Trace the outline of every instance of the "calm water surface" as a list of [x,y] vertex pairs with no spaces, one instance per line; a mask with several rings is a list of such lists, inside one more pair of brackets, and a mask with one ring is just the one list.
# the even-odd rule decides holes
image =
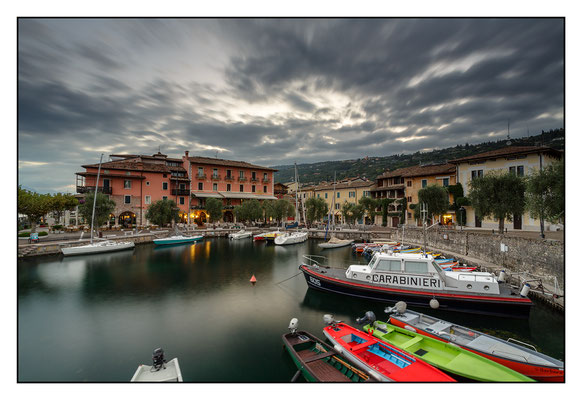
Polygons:
[[[371,310],[381,319],[385,319],[384,304],[315,291],[307,288],[303,275],[296,275],[303,254],[321,254],[330,257],[330,264],[365,263],[365,259],[351,254],[350,248],[320,250],[315,240],[286,247],[246,240],[232,241],[216,237],[196,244],[166,247],[139,245],[134,250],[100,255],[68,257],[48,257],[18,262],[18,381],[47,381],[128,382],[139,364],[151,364],[151,351],[163,346],[167,359],[178,357],[185,382],[288,382],[297,370],[282,346],[281,335],[285,333],[290,319],[297,316],[301,328],[323,338],[322,314],[331,313],[336,318],[355,325],[356,318]],[[539,351],[564,360],[564,318],[539,304],[532,310],[529,320],[479,316],[426,309],[420,311],[503,337],[513,337],[536,345]],[[258,282],[254,287],[248,281],[254,273]]]

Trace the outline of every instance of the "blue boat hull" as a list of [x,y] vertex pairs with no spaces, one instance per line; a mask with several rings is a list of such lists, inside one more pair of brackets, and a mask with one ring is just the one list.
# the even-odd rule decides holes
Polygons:
[[154,244],[159,245],[168,245],[183,244],[195,242],[199,240],[202,240],[203,236],[198,236],[200,237],[195,237],[184,239],[174,239],[170,240],[166,239],[156,239],[154,240]]

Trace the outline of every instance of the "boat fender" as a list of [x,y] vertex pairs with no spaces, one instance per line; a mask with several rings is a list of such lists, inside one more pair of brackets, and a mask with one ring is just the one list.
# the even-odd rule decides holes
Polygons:
[[415,333],[418,331],[415,328],[409,325],[405,325],[404,328],[405,329]]
[[430,300],[429,304],[432,309],[435,309],[439,308],[439,304],[440,305],[437,299],[434,298]]
[[522,288],[520,292],[520,296],[523,297],[527,297],[528,294],[530,290],[530,285],[527,283],[525,283]]
[[335,343],[334,348],[339,354],[342,354],[343,352],[343,348],[337,344],[336,345]]
[[498,281],[500,282],[504,282],[506,277],[506,274],[504,270],[501,270],[498,277]]

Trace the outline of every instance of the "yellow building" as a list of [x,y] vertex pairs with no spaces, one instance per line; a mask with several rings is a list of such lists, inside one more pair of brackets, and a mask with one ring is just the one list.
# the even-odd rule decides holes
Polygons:
[[375,182],[360,178],[348,178],[335,183],[335,198],[334,195],[334,186],[333,182],[325,182],[313,187],[306,194],[307,198],[311,197],[322,198],[327,204],[329,209],[333,211],[336,223],[344,223],[341,211],[342,206],[346,202],[353,204],[357,204],[362,197],[370,197],[370,192]]
[[[372,189],[373,197],[377,199],[382,199],[387,198],[392,200],[392,204],[388,207],[389,216],[388,221],[388,226],[397,227],[400,223],[400,214],[402,210],[401,199],[406,198],[407,208],[405,216],[406,220],[405,223],[412,225],[416,224],[421,225],[421,221],[414,220],[414,213],[410,206],[412,204],[418,204],[418,191],[423,188],[430,185],[437,185],[445,187],[456,184],[456,170],[455,165],[444,163],[440,164],[422,165],[397,169],[393,171],[387,171],[376,178],[376,186]],[[454,213],[450,212],[439,217],[435,216],[434,221],[437,217],[441,223],[454,223]],[[377,215],[375,223],[382,224],[382,215]],[[452,195],[450,195],[449,202],[453,201]]]
[[[465,196],[468,196],[470,189],[469,184],[471,180],[482,176],[491,171],[500,170],[515,173],[519,176],[526,176],[539,169],[561,158],[563,154],[557,150],[541,146],[508,146],[501,149],[448,161],[456,166],[457,170],[458,181],[462,184]],[[505,227],[509,230],[522,230],[535,231],[541,229],[539,220],[532,218],[527,212],[523,215],[515,215],[512,223],[506,223]],[[467,205],[465,226],[476,228],[498,229],[498,221],[490,219],[479,220],[472,207]],[[554,230],[558,226],[549,224],[545,226],[547,230]]]

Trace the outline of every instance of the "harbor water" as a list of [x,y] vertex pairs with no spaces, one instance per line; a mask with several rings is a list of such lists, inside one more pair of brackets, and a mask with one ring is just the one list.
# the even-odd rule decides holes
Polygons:
[[[225,238],[211,238],[195,244],[170,246],[139,245],[133,250],[97,255],[67,257],[57,256],[18,260],[18,381],[23,382],[128,382],[139,364],[151,364],[152,349],[163,347],[167,359],[178,357],[185,382],[289,382],[297,370],[282,345],[281,335],[286,333],[290,318],[298,318],[300,328],[322,338],[323,314],[330,313],[337,319],[355,325],[355,320],[371,309],[379,319],[386,319],[383,309],[390,305],[308,289],[303,275],[298,273],[298,267],[306,254],[326,255],[331,266],[367,263],[365,259],[352,253],[350,247],[328,250],[319,250],[316,239],[290,246],[278,246],[249,239],[230,241]],[[510,337],[535,345],[537,350],[559,359],[564,360],[564,316],[540,304],[535,304],[528,320],[456,313],[426,308],[416,310],[504,338]],[[254,275],[258,281],[254,286],[248,280]]]

